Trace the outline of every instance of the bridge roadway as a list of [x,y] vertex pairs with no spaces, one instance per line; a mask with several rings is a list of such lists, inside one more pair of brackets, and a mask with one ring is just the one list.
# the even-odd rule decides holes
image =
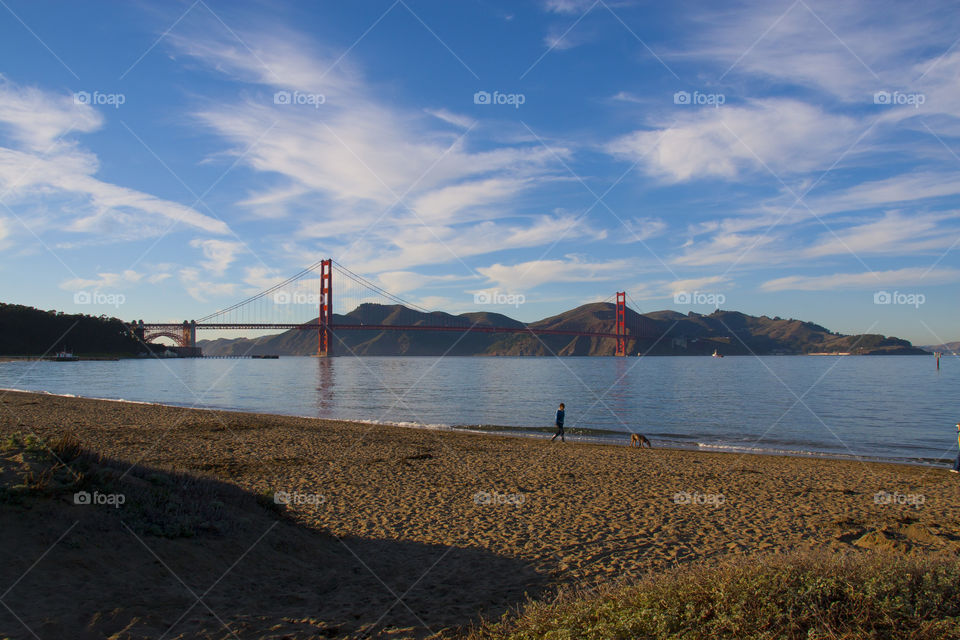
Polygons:
[[[391,325],[369,324],[336,324],[329,327],[334,331],[350,330],[429,331],[496,333],[531,333],[539,335],[564,335],[618,339],[618,334],[610,332],[593,332],[557,329],[541,329],[529,327],[500,327],[481,325],[468,326],[464,325]],[[242,330],[291,329],[319,331],[324,325],[317,323],[198,323],[193,325],[181,323],[145,323],[141,326],[148,331],[177,331],[192,326],[199,330]]]

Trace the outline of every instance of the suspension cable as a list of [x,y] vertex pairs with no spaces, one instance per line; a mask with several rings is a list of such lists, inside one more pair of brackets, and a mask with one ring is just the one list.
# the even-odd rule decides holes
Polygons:
[[351,271],[338,262],[333,262],[343,273],[344,276],[352,280],[361,286],[365,286],[376,291],[382,295],[404,306],[411,307],[416,309],[425,313],[431,313],[430,311],[422,307],[397,296],[368,281],[361,276]]
[[320,267],[323,261],[319,261],[285,280],[261,292],[242,301],[201,318],[196,322],[202,323],[217,316],[227,313],[256,300],[260,299],[282,287],[305,276]]

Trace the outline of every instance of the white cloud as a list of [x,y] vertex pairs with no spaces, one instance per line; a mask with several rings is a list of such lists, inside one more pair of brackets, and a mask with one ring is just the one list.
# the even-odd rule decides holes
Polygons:
[[264,291],[284,281],[287,276],[279,273],[274,269],[264,266],[245,267],[243,281],[252,288],[252,292]]
[[829,195],[807,199],[812,209],[821,214],[866,209],[899,204],[932,198],[960,195],[960,174],[955,172],[931,171],[916,171],[878,180],[866,181],[838,191]]
[[597,0],[542,0],[543,7],[546,11],[561,14],[581,14],[595,4]]
[[762,99],[740,106],[727,105],[717,108],[684,105],[676,107],[683,110],[675,123],[651,130],[640,130],[621,137],[606,145],[609,152],[640,163],[649,173],[670,182],[713,177],[734,179],[744,172],[773,172],[778,175],[787,175],[830,166],[860,132],[855,121],[849,117],[829,114],[818,108],[793,99]]
[[691,241],[685,246],[682,254],[672,260],[676,264],[690,266],[710,266],[720,264],[749,263],[761,263],[768,264],[781,261],[786,258],[785,254],[774,245],[779,236],[764,233],[748,234],[721,231],[701,242]]
[[554,25],[549,28],[547,34],[543,39],[543,44],[550,50],[562,51],[571,49],[581,45],[592,39],[592,35],[585,27],[579,24],[577,29],[570,30],[568,25]]
[[794,290],[817,291],[848,289],[873,289],[884,287],[916,286],[960,282],[960,270],[951,268],[942,268],[930,270],[926,268],[915,267],[894,270],[854,273],[840,273],[823,276],[788,276],[767,281],[760,286],[763,291],[777,291]]
[[882,3],[813,1],[781,5],[756,0],[735,7],[722,5],[698,13],[695,19],[700,28],[687,30],[690,36],[684,43],[683,55],[711,62],[730,79],[749,77],[763,82],[804,88],[852,102],[872,102],[872,93],[885,87],[895,88],[917,80],[920,74],[910,67],[920,51],[931,61],[950,47],[956,37],[955,24],[943,19],[951,7],[949,3],[927,5],[921,10],[908,4],[891,2]]
[[235,296],[237,292],[238,285],[234,283],[220,283],[202,279],[199,269],[191,268],[184,268],[179,271],[179,278],[181,283],[191,297],[200,302],[207,302],[212,298]]
[[204,240],[195,239],[190,242],[190,246],[201,249],[206,260],[199,263],[207,270],[217,275],[223,275],[228,267],[236,260],[237,255],[247,250],[247,246],[240,242],[211,239]]
[[316,44],[308,41],[297,32],[273,27],[271,32],[259,26],[257,33],[243,33],[243,45],[230,35],[218,40],[217,33],[224,33],[215,20],[211,19],[212,31],[200,29],[194,31],[178,30],[167,34],[165,40],[180,52],[210,65],[218,71],[244,81],[288,90],[323,94],[327,104],[346,104],[362,90],[362,79],[348,58],[343,58],[334,52],[318,52]]
[[300,198],[310,193],[309,189],[301,185],[285,186],[261,193],[252,193],[245,199],[236,204],[254,209],[259,217],[266,218],[284,218],[289,215],[291,206],[300,200]]
[[345,244],[339,247],[331,247],[331,254],[350,264],[363,265],[363,272],[373,274],[385,271],[408,269],[413,266],[452,263],[457,271],[474,272],[460,262],[470,257],[507,249],[529,248],[551,243],[562,237],[583,241],[604,239],[606,232],[592,228],[585,221],[566,214],[536,216],[521,224],[505,222],[486,221],[454,227],[438,225],[425,226],[417,224],[396,228],[376,228],[360,240],[345,240]]
[[131,270],[126,270],[120,273],[112,273],[110,272],[98,273],[96,279],[73,278],[60,283],[59,288],[70,291],[74,291],[87,289],[100,290],[113,290],[122,289],[138,283],[144,278],[144,274]]
[[649,104],[650,100],[639,97],[630,92],[624,91],[620,91],[612,97],[611,100],[617,101],[638,104]]
[[484,276],[489,284],[512,292],[527,291],[543,284],[558,282],[598,282],[619,280],[632,271],[631,261],[621,259],[602,262],[590,262],[568,255],[564,260],[539,260],[509,265],[496,264],[479,268],[478,272]]
[[328,100],[318,109],[273,103],[272,94],[239,102],[209,104],[194,114],[203,125],[229,142],[240,162],[262,175],[283,176],[283,183],[247,198],[243,204],[274,218],[298,210],[299,236],[314,238],[336,256],[336,248],[348,253],[352,264],[363,264],[367,273],[407,269],[414,265],[457,262],[460,258],[505,249],[551,243],[570,227],[568,239],[603,236],[564,215],[534,216],[516,211],[519,196],[557,178],[562,159],[570,159],[570,150],[559,145],[552,149],[530,140],[471,151],[465,138],[437,125],[436,119],[468,128],[474,123],[445,110],[407,112],[385,103],[356,70],[335,67],[309,43],[289,34],[284,38],[245,34],[257,57],[224,42],[174,39],[177,48],[215,70],[268,88],[301,91],[323,91]]
[[[283,175],[291,182],[282,188],[298,196],[306,192],[318,193],[354,208],[365,207],[371,216],[378,215],[405,194],[414,198],[468,179],[500,177],[532,177],[544,174],[557,159],[551,152],[539,146],[501,148],[473,153],[466,151],[462,140],[458,142],[429,131],[416,131],[423,126],[374,103],[358,101],[341,110],[329,104],[324,120],[318,120],[315,114],[283,106],[270,106],[247,103],[235,106],[221,105],[196,114],[202,123],[237,146],[236,153],[246,152],[241,162],[258,171]],[[270,205],[277,206],[284,201],[275,193]],[[556,152],[562,157],[568,153],[561,149]]]
[[70,206],[55,207],[72,215],[72,219],[57,226],[76,232],[96,235],[101,238],[117,239],[141,238],[163,232],[170,224],[156,218],[164,218],[213,233],[226,233],[229,229],[224,222],[202,214],[189,207],[132,189],[99,180],[93,176],[100,169],[97,157],[70,139],[71,134],[94,131],[102,125],[102,118],[87,104],[74,104],[72,97],[16,86],[3,79],[0,83],[0,125],[12,142],[19,143],[21,149],[0,146],[0,191],[8,202],[41,201],[61,204],[69,200]]
[[881,254],[910,255],[949,247],[960,235],[960,229],[955,225],[949,231],[939,223],[950,220],[957,221],[960,217],[959,213],[935,214],[906,214],[892,211],[884,214],[882,218],[855,225],[836,231],[822,233],[813,245],[802,251],[806,256],[817,257],[848,253],[859,255]]
[[505,201],[516,194],[529,184],[529,180],[498,177],[461,183],[436,189],[421,196],[412,205],[420,218],[427,222],[451,222],[457,219],[457,214],[465,209],[474,210],[474,207],[483,206]]
[[661,235],[666,232],[668,226],[666,222],[659,218],[643,217],[636,217],[629,220],[625,220],[626,233],[620,234],[620,241],[625,243],[645,241]]
[[103,123],[103,119],[98,112],[87,104],[76,104],[72,95],[48,93],[32,87],[19,87],[0,75],[0,128],[23,147],[31,151],[48,153],[55,147],[70,146],[60,138],[73,132],[86,133],[99,129]]
[[665,288],[666,292],[672,295],[679,292],[687,292],[702,291],[709,289],[714,292],[721,288],[727,288],[731,285],[729,279],[724,276],[711,276],[695,278],[675,280],[667,284]]
[[[733,218],[701,224],[692,232],[696,235],[707,234],[706,240],[689,239],[680,254],[672,259],[672,263],[686,266],[741,265],[768,265],[788,263],[804,263],[830,256],[855,256],[884,255],[899,256],[936,254],[949,247],[960,237],[960,212],[913,213],[892,210],[870,217],[816,221],[811,213],[805,211],[794,219],[787,218],[779,227],[767,228],[777,220],[774,216],[742,219]],[[810,220],[816,235],[800,232],[797,222]],[[751,229],[761,226],[762,230],[754,233],[740,232],[733,229]]]
[[477,121],[467,116],[456,114],[445,109],[424,109],[425,112],[447,123],[463,129],[470,129],[477,125]]
[[464,281],[463,277],[452,275],[425,275],[410,271],[391,271],[378,274],[377,279],[381,287],[392,293],[401,294],[410,291],[414,291],[423,287],[441,284],[449,284]]

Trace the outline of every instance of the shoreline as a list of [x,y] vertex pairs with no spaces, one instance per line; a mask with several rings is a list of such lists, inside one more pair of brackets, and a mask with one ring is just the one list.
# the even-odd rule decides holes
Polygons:
[[[552,436],[552,429],[543,429],[495,425],[456,425],[436,424],[430,425],[408,422],[392,422],[345,418],[324,418],[313,416],[255,411],[231,407],[182,405],[158,402],[86,396],[0,387],[0,394],[9,392],[35,394],[56,397],[69,398],[204,411],[214,411],[275,417],[283,417],[360,425],[378,425],[398,428],[442,432],[467,433],[477,435],[536,440]],[[740,455],[831,460],[901,465],[944,470],[950,469],[950,461],[919,458],[886,458],[877,456],[755,447],[747,447],[734,445],[698,443],[694,445],[657,440],[657,447],[661,449],[708,453],[727,453]],[[577,434],[571,429],[567,434],[567,439],[576,443],[615,447],[623,446],[629,434],[603,430],[604,435]]]
[[[129,625],[149,625],[155,638],[196,601],[156,558],[203,591],[230,572],[210,598],[213,607],[258,638],[283,624],[293,638],[324,636],[317,631],[294,633],[293,626],[323,622],[335,637],[357,637],[373,629],[398,631],[377,637],[429,637],[434,632],[495,618],[531,599],[551,598],[560,591],[633,581],[678,566],[814,549],[835,553],[886,552],[960,553],[960,505],[956,502],[957,477],[946,470],[889,463],[667,449],[637,449],[588,443],[571,446],[528,438],[217,410],[11,391],[0,393],[0,434],[6,442],[17,432],[50,441],[70,432],[84,450],[113,464],[121,485],[96,484],[115,475],[90,474],[86,491],[109,495],[127,492],[129,511],[74,502],[73,494],[37,498],[26,507],[0,503],[6,522],[0,531],[0,578],[11,584],[39,558],[44,558],[6,601],[44,636],[67,637],[70,629],[87,628],[92,637],[103,637]],[[223,523],[222,531],[175,538],[146,529],[132,535],[128,527],[144,509],[134,498],[150,487],[158,487],[152,512],[177,517],[194,504]],[[192,615],[166,638],[192,638],[221,625]],[[22,452],[0,455],[9,484],[14,467],[32,473]]]

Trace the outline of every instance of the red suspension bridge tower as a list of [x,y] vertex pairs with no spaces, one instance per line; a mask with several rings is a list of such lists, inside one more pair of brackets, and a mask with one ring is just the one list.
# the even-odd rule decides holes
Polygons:
[[616,356],[626,356],[626,315],[625,311],[626,307],[626,292],[616,292],[616,315],[615,332],[617,337]]
[[320,276],[319,323],[318,349],[317,356],[322,357],[331,356],[333,348],[333,337],[332,333],[333,321],[332,267],[332,259],[321,261]]

